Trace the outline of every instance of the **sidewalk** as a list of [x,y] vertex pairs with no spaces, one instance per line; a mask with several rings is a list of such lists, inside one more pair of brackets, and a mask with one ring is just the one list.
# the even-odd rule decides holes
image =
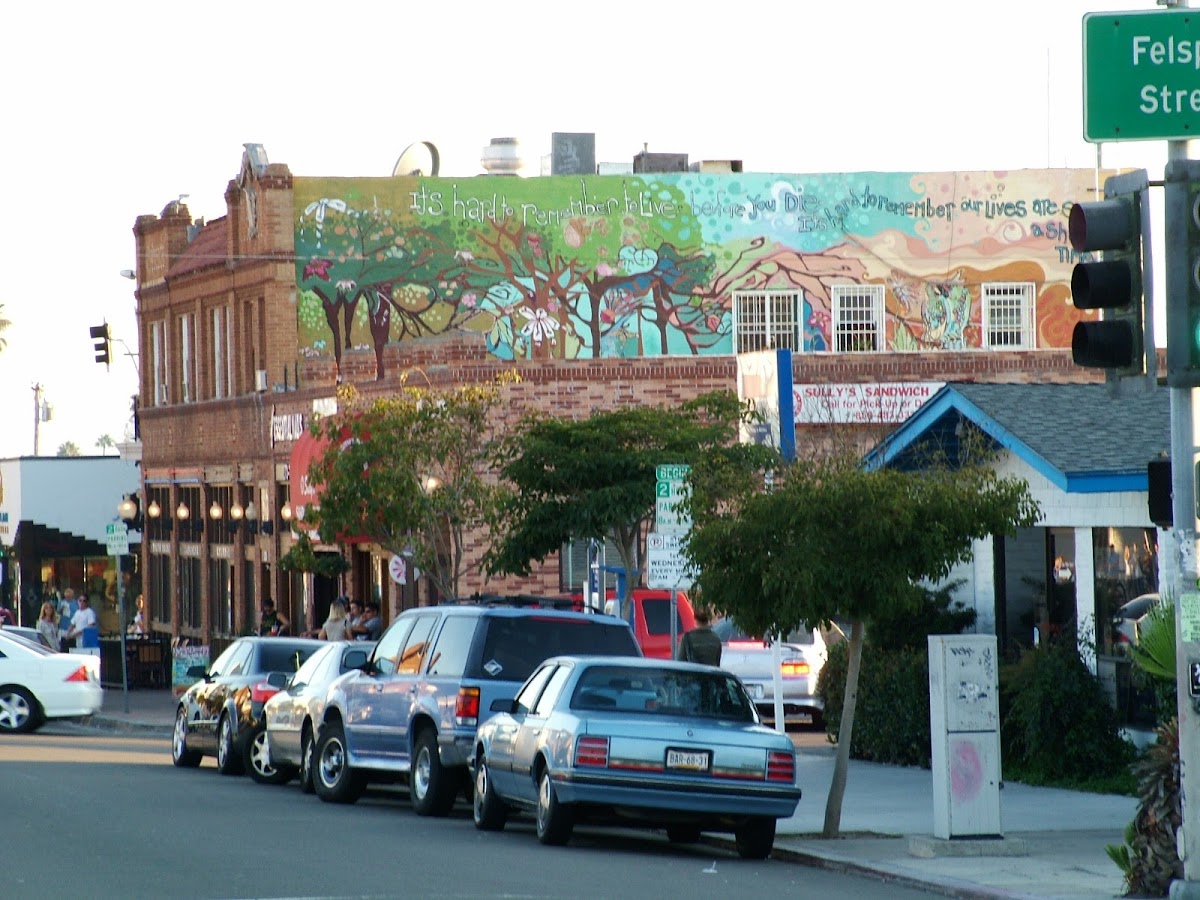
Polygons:
[[[937,841],[933,839],[933,775],[928,770],[850,761],[841,819],[840,839],[820,839],[834,763],[833,747],[801,747],[798,760],[803,797],[794,816],[778,823],[774,857],[830,869],[859,873],[951,897],[974,898],[1103,898],[1120,896],[1124,887],[1121,873],[1105,854],[1104,845],[1121,843],[1124,827],[1135,817],[1136,799],[1006,783],[1001,792],[1002,841]],[[129,690],[127,707],[122,689],[106,689],[102,711],[83,722],[92,728],[170,736],[176,701],[169,690]],[[932,856],[912,855],[910,842],[920,851]]]

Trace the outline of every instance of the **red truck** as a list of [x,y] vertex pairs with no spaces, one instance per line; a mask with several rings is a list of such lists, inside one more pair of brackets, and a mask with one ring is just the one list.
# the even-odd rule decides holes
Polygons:
[[[670,659],[675,654],[671,642],[670,600],[672,591],[666,589],[656,589],[636,587],[632,591],[623,616],[630,623],[642,652],[646,657]],[[676,590],[676,643],[684,633],[695,627],[694,613],[686,593]],[[616,593],[614,589],[608,589],[606,606],[615,614]],[[572,599],[582,603],[583,596],[580,591],[571,594]]]

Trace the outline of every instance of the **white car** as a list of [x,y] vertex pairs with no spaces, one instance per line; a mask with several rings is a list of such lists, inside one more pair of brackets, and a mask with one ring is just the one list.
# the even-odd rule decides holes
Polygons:
[[0,734],[34,731],[49,719],[79,717],[95,714],[102,707],[103,691],[99,681],[99,660],[98,656],[57,653],[16,635],[10,635],[0,628]]
[[[781,678],[783,689],[782,701],[785,724],[820,724],[824,706],[816,692],[817,681],[827,657],[827,647],[845,638],[836,624],[828,629],[821,629],[816,632],[801,628],[788,635],[781,645]],[[742,682],[764,721],[775,722],[773,650],[770,643],[744,633],[732,620],[725,618],[715,623],[711,628],[722,640],[721,668],[736,675]]]

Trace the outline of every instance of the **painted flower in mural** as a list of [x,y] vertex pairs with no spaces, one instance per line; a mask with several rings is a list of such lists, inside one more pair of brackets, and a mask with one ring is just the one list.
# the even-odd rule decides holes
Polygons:
[[320,248],[324,222],[327,211],[332,210],[343,213],[347,213],[348,207],[344,200],[333,198],[322,198],[307,205],[304,211],[304,216],[311,216],[316,222],[316,246]]
[[330,280],[329,271],[333,264],[333,261],[328,259],[314,259],[305,265],[303,272],[303,278],[306,280],[314,277],[326,281]]
[[546,310],[542,309],[533,310],[527,307],[522,307],[518,313],[527,320],[520,333],[528,337],[536,344],[540,344],[547,338],[552,345],[556,343],[555,333],[561,325],[555,320],[550,318]]

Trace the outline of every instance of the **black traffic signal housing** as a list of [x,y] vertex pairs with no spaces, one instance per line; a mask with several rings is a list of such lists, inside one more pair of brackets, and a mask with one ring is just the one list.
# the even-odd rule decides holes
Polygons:
[[1185,388],[1200,386],[1200,161],[1184,159],[1167,161],[1164,178],[1165,186],[1164,230],[1166,243],[1167,382],[1169,386]]
[[1147,465],[1148,495],[1148,507],[1149,519],[1160,528],[1173,528],[1173,494],[1171,461],[1168,457],[1149,461]]
[[1149,275],[1143,271],[1146,259],[1150,256],[1148,192],[1148,177],[1145,169],[1110,177],[1105,184],[1105,200],[1075,203],[1070,210],[1068,224],[1071,247],[1078,252],[1103,251],[1103,259],[1077,262],[1071,277],[1072,302],[1078,310],[1100,310],[1102,320],[1077,322],[1072,335],[1072,358],[1078,366],[1107,369],[1111,376],[1144,376],[1147,372],[1147,348],[1153,360],[1153,338],[1146,339]]
[[90,335],[94,342],[95,356],[95,362],[109,366],[111,357],[111,344],[108,324],[90,327]]

